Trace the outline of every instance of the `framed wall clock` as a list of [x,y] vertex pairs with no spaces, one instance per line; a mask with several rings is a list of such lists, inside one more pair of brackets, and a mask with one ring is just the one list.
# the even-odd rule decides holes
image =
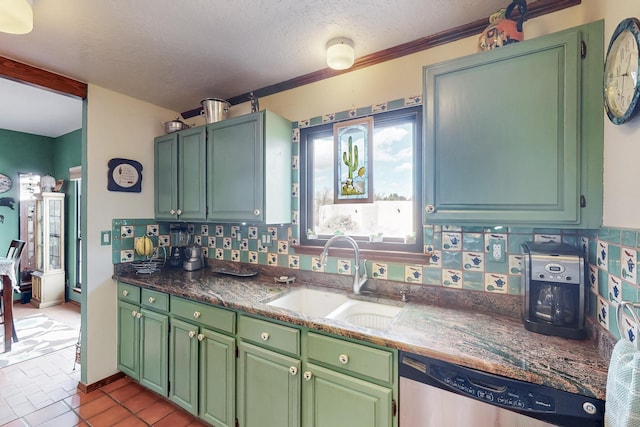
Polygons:
[[3,193],[9,191],[12,187],[13,184],[11,179],[9,176],[0,173],[0,193]]
[[640,22],[637,18],[631,17],[620,22],[614,31],[609,44],[605,62],[604,77],[604,104],[607,115],[612,123],[618,125],[627,122],[637,113],[640,94],[640,86],[638,81],[640,34]]
[[133,192],[141,192],[142,172],[143,167],[142,167],[141,163],[134,160],[119,158],[113,158],[108,163],[109,170],[107,175],[108,181],[107,189],[110,191]]

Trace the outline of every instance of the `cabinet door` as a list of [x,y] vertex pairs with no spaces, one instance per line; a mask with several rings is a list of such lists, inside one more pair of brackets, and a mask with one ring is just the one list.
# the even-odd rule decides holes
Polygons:
[[117,347],[118,355],[118,369],[135,380],[139,380],[140,366],[140,323],[137,317],[140,310],[138,306],[121,301],[118,301],[118,343]]
[[294,427],[300,425],[300,361],[244,342],[239,342],[238,380],[238,416],[239,424],[244,427]]
[[580,210],[581,32],[576,29],[534,39],[507,47],[425,67],[424,72],[424,133],[425,139],[424,162],[425,180],[424,185],[425,223],[509,224],[520,223],[543,225],[580,224]]
[[156,219],[177,219],[176,213],[178,206],[178,183],[177,179],[178,173],[178,133],[171,133],[155,139],[154,154],[155,166],[154,175],[154,190],[155,194],[154,213]]
[[140,369],[140,383],[155,392],[164,396],[168,396],[168,316],[148,310],[142,308],[140,322],[140,356],[141,360]]
[[230,427],[235,425],[235,389],[236,371],[235,338],[202,328],[198,336],[199,344],[199,416],[205,421],[218,427]]
[[261,112],[227,120],[213,124],[208,126],[208,185],[207,189],[209,209],[207,220],[213,220],[262,221],[264,217],[263,206],[264,177],[262,131],[263,121]]
[[169,371],[170,385],[169,398],[174,402],[196,416],[198,412],[197,404],[198,382],[198,344],[197,335],[199,331],[198,327],[192,324],[173,318],[171,320],[169,360]]
[[352,377],[309,363],[304,374],[304,405],[305,427],[334,427],[338,426],[361,427],[389,427],[393,426],[392,407],[392,390],[387,388]]
[[178,167],[178,202],[179,218],[182,220],[204,220],[206,216],[206,127],[198,127],[179,132]]

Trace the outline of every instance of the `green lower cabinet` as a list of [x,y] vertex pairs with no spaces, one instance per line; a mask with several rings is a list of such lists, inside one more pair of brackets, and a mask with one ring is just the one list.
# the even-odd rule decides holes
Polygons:
[[239,351],[238,374],[238,419],[240,427],[300,427],[300,410],[301,394],[300,375],[301,361],[245,342],[238,343]]
[[150,389],[164,396],[168,396],[168,380],[167,376],[168,362],[168,316],[148,310],[142,309],[138,306],[119,300],[118,307],[118,369]]
[[142,308],[140,320],[140,372],[139,383],[164,396],[168,395],[168,327],[169,323],[168,316],[148,310]]
[[140,322],[136,319],[136,315],[140,310],[139,306],[124,302],[119,300],[118,305],[118,362],[117,360],[118,369],[127,375],[137,380],[139,378],[140,366]]
[[282,323],[249,316],[229,310],[172,296],[170,304],[167,294],[124,284],[118,284],[118,368],[147,388],[167,397],[173,402],[214,427],[397,427],[397,353],[393,350],[328,335]]
[[172,318],[170,331],[169,368],[170,388],[169,399],[194,415],[198,415],[198,343],[197,336],[199,332],[199,327],[193,324]]
[[199,417],[217,427],[230,427],[235,425],[236,356],[235,351],[235,338],[218,333],[202,327],[198,336],[199,346]]
[[192,323],[172,318],[171,323],[169,359],[170,400],[196,416],[217,427],[230,427],[235,425],[235,375],[236,371],[235,338],[224,335]]
[[321,367],[308,362],[303,377],[303,411],[305,427],[388,427],[393,425],[392,408],[392,401],[393,393],[391,389]]

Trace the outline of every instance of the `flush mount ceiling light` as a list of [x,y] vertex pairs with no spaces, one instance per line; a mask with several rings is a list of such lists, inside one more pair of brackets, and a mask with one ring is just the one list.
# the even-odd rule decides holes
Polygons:
[[354,61],[354,55],[353,42],[350,38],[339,37],[330,40],[326,45],[327,51],[327,64],[331,69],[342,70],[347,69],[353,65]]
[[15,34],[26,34],[32,31],[33,27],[33,19],[32,0],[0,0],[0,32]]

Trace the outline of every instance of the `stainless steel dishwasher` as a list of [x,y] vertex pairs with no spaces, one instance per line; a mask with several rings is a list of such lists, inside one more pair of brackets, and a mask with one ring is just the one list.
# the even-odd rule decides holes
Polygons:
[[604,401],[566,392],[547,387],[482,372],[423,356],[400,352],[399,425],[403,427],[460,426],[469,427],[536,427],[553,425],[571,427],[604,426]]

